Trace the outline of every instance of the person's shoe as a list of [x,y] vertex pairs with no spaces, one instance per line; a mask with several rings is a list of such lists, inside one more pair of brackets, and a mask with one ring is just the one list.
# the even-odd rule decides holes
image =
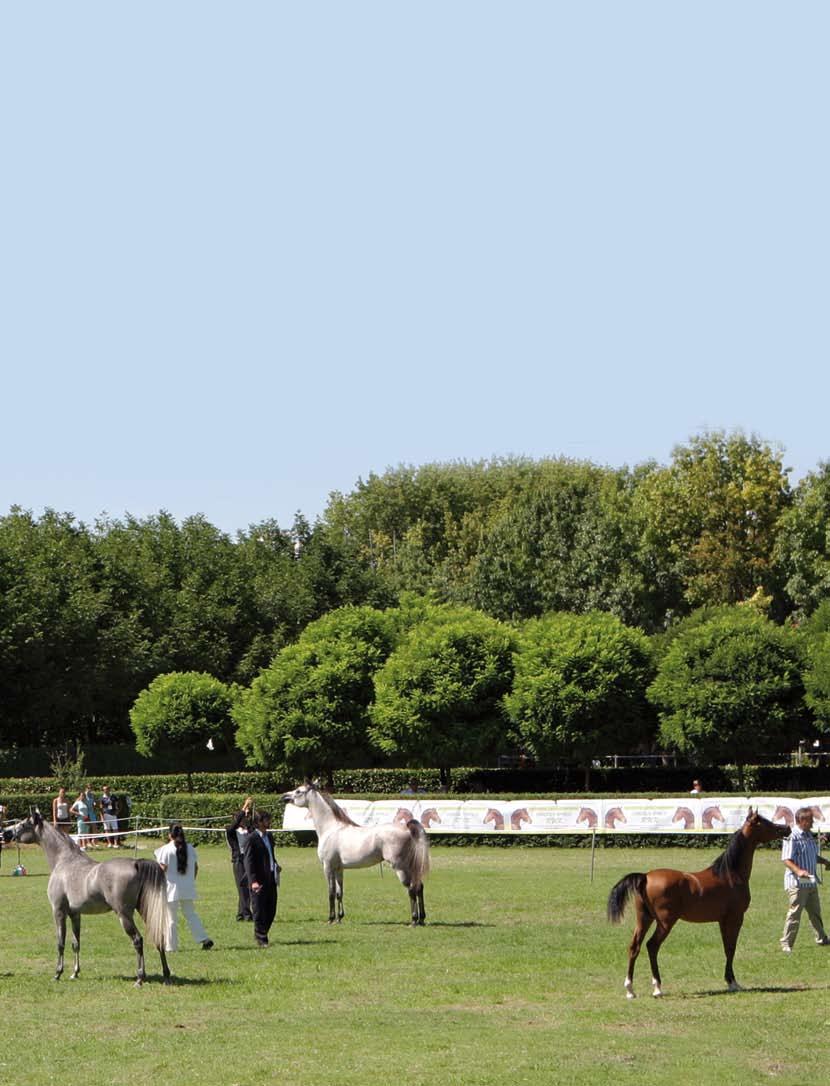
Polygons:
[[213,948],[214,944],[212,940],[208,938],[209,939],[203,940],[201,945],[203,950],[209,950]]
[[269,945],[268,941],[263,942],[259,940],[256,945],[258,949],[268,949]]
[[816,944],[822,946],[826,946],[830,945],[830,937],[826,934],[822,937],[816,939]]
[[781,944],[781,949],[783,953],[788,954],[792,954],[792,947],[786,944]]
[[236,916],[236,921],[241,922],[239,921],[243,921],[247,918],[244,915],[240,914]]

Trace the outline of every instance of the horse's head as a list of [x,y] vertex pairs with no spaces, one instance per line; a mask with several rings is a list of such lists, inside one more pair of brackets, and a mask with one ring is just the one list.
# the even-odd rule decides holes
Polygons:
[[6,828],[3,832],[3,839],[5,843],[14,842],[21,844],[38,843],[40,839],[39,834],[43,824],[43,819],[39,810],[35,809],[28,817]]
[[299,807],[308,807],[309,795],[316,790],[315,786],[311,781],[306,781],[305,783],[290,791],[283,794],[281,798],[287,803],[292,803]]
[[762,816],[759,811],[749,807],[744,826],[747,835],[760,844],[782,839],[790,835],[791,829],[789,825],[778,825]]

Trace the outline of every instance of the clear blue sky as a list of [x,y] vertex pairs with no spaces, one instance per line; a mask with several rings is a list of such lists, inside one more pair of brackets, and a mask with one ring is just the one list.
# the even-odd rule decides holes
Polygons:
[[578,457],[615,465],[670,457],[672,446],[704,428],[741,428],[783,445],[796,479],[830,456],[828,428],[828,131],[830,8],[826,3],[504,2],[113,3],[5,3],[0,14],[0,105],[1,117],[0,352],[3,368],[0,509],[57,507],[90,522],[99,514],[201,513],[229,532],[271,516],[287,526],[297,508],[313,519],[330,493],[395,464],[513,454]]

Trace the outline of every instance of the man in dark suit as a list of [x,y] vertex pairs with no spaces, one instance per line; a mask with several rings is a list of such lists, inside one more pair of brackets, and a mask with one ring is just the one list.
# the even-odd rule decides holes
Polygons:
[[251,823],[252,797],[247,797],[241,810],[237,812],[231,824],[226,827],[225,833],[230,850],[233,873],[238,893],[238,903],[236,919],[240,921],[249,921],[253,919],[251,911],[249,886],[244,864],[244,845],[251,831]]
[[277,863],[272,836],[268,833],[271,823],[270,814],[261,810],[256,814],[254,831],[249,833],[244,848],[244,865],[250,891],[250,902],[254,925],[254,934],[257,945],[264,948],[268,946],[268,934],[276,913],[278,878],[281,869]]

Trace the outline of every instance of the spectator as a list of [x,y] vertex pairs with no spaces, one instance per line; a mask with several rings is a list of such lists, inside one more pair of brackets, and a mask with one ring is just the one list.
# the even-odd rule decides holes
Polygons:
[[692,786],[690,791],[690,795],[695,796],[702,795],[703,789],[700,781],[696,779],[692,781]]
[[69,809],[71,814],[75,815],[76,821],[77,842],[82,852],[86,850],[87,842],[91,839],[89,838],[91,821],[85,792],[81,790],[76,799]]
[[65,788],[60,786],[58,794],[53,800],[52,805],[52,824],[64,834],[68,834],[70,830],[70,807]]
[[207,933],[195,909],[194,902],[197,898],[196,883],[198,872],[198,858],[195,847],[186,842],[183,827],[176,822],[170,825],[168,843],[156,850],[154,856],[167,877],[168,924],[166,946],[166,952],[178,951],[178,911],[180,906],[195,941],[205,950],[211,949],[214,945]]
[[87,783],[85,794],[85,799],[89,814],[89,826],[88,833],[91,834],[89,847],[96,847],[98,842],[97,834],[99,830],[98,813],[98,802],[90,783]]
[[226,827],[225,833],[230,850],[233,873],[238,894],[237,921],[253,921],[251,909],[249,884],[245,870],[244,853],[245,845],[252,827],[251,819],[253,804],[252,796],[245,799],[241,809],[235,816],[231,824]]
[[783,952],[791,953],[799,929],[801,914],[805,909],[815,932],[815,942],[821,946],[830,945],[830,939],[824,929],[816,875],[818,863],[830,868],[830,862],[818,854],[818,842],[811,832],[814,818],[811,807],[801,807],[795,811],[795,822],[790,834],[782,843],[782,860],[785,866],[785,888],[790,902],[780,943]]
[[105,835],[108,848],[120,848],[118,833],[117,798],[111,795],[109,785],[104,785],[102,791],[102,795],[99,803],[102,819],[102,828]]

